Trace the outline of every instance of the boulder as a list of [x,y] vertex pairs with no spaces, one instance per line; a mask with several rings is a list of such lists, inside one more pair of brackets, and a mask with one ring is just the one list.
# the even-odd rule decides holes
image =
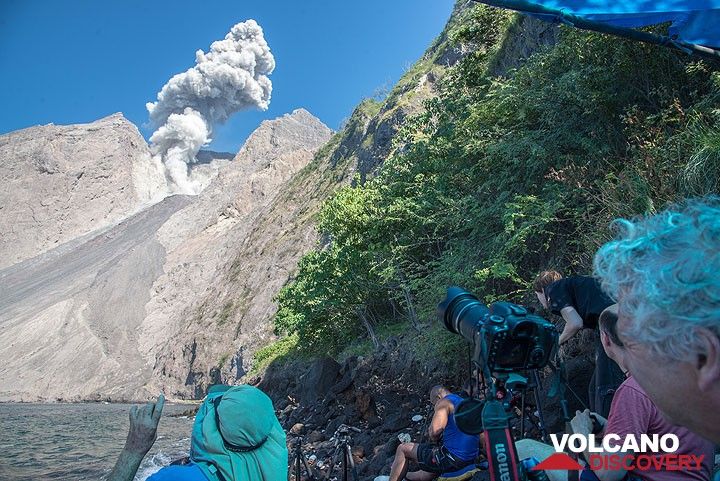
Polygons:
[[325,396],[333,385],[337,382],[340,366],[336,361],[329,357],[323,357],[313,362],[310,368],[299,380],[299,397],[304,402],[310,402]]

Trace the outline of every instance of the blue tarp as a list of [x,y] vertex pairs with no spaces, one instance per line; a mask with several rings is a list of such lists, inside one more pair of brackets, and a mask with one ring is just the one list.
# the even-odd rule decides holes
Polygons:
[[[687,43],[703,45],[710,47],[720,47],[720,0],[697,0],[683,1],[671,0],[661,1],[643,0],[621,1],[591,0],[551,0],[543,1],[527,2],[540,6],[618,27],[637,28],[671,21],[670,36]],[[546,20],[558,20],[551,15],[535,15]],[[485,3],[497,4],[494,1]]]

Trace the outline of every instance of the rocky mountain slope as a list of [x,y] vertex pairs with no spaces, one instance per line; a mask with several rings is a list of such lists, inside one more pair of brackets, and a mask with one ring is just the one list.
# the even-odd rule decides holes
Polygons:
[[[173,388],[168,394],[186,398],[194,393],[194,382],[187,382],[192,363],[179,356],[177,365],[161,355],[192,344],[225,346],[222,342],[235,338],[236,327],[224,327],[230,334],[225,338],[214,338],[207,326],[201,328],[202,337],[191,337],[186,326],[191,325],[199,303],[225,275],[232,259],[247,243],[248,230],[285,182],[312,159],[314,153],[333,133],[306,111],[298,110],[279,119],[262,123],[231,162],[224,161],[214,182],[197,197],[173,196],[131,215],[119,224],[83,235],[32,258],[0,270],[0,400],[53,400],[108,399],[119,400],[145,398],[160,388]],[[107,189],[98,178],[114,178],[116,160],[95,166],[96,191]],[[273,273],[286,274],[295,264],[284,265],[282,259],[272,264]],[[165,381],[175,370],[182,371],[182,382],[177,385]],[[87,143],[82,136],[69,140],[60,135],[56,143]],[[66,204],[68,215],[80,216],[80,206]],[[125,125],[125,121],[114,116],[109,122]],[[287,278],[271,279],[274,284],[282,284]],[[228,321],[228,314],[219,313],[220,319]],[[254,323],[245,329],[252,332]]]
[[[270,320],[274,312],[273,296],[286,281],[301,255],[315,239],[299,224],[289,220],[284,223],[273,216],[278,209],[292,218],[295,199],[287,199],[285,195],[293,175],[311,162],[316,150],[329,139],[331,131],[306,111],[298,110],[274,122],[264,122],[246,143],[232,162],[190,206],[172,217],[159,233],[159,238],[171,253],[163,275],[153,289],[158,293],[147,306],[148,316],[143,331],[141,344],[145,354],[155,359],[154,365],[156,388],[178,397],[201,397],[209,383],[240,378],[249,366],[250,354],[267,340],[271,331]],[[173,326],[169,330],[163,319]]]
[[[211,383],[241,381],[253,364],[252,354],[272,340],[271,321],[277,307],[272,299],[292,275],[302,255],[321,241],[314,226],[321,204],[338,186],[370,177],[394,149],[403,148],[397,134],[404,123],[424,108],[424,101],[436,95],[436,83],[447,68],[472,51],[474,47],[455,38],[471,8],[459,1],[446,29],[383,100],[363,100],[342,130],[335,135],[304,109],[261,125],[230,163],[224,153],[205,153],[196,166],[216,178],[196,197],[171,197],[142,211],[164,188],[163,180],[136,128],[117,115],[86,126],[32,128],[0,137],[0,155],[15,161],[0,164],[0,173],[17,187],[0,199],[0,221],[11,236],[4,236],[0,245],[9,260],[0,271],[0,400],[141,399],[163,391],[172,398],[200,398]],[[508,51],[528,54],[550,41],[536,38],[537,27],[520,20],[506,42]],[[24,205],[30,197],[55,196],[28,228],[11,230],[31,210]],[[88,166],[82,175],[71,161],[79,158]],[[512,66],[509,52],[501,70]]]
[[164,195],[165,179],[161,166],[153,162],[147,145],[135,126],[118,113],[94,122],[65,126],[48,125],[28,128],[0,136],[0,180],[3,184],[0,194],[0,268],[6,267],[39,254],[92,231],[113,225]]

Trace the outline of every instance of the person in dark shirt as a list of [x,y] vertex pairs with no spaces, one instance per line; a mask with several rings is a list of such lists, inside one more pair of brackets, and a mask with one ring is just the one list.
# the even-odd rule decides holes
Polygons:
[[[576,276],[565,278],[556,271],[544,271],[536,279],[533,286],[536,294],[543,307],[560,316],[565,320],[565,325],[559,339],[560,346],[564,344],[583,328],[597,330],[599,316],[608,307],[615,303],[603,292],[599,283],[595,278],[587,276]],[[596,365],[589,387],[590,408],[606,417],[609,412],[613,394],[624,379],[623,373],[614,361],[609,358],[603,349],[598,337],[596,344]]]
[[545,271],[540,274],[534,284],[535,293],[543,306],[554,314],[562,317],[566,323],[559,340],[561,345],[568,341],[582,328],[593,329],[598,328],[598,319],[603,310],[614,303],[602,290],[598,282],[595,278],[587,276],[577,276],[564,278],[556,271]]

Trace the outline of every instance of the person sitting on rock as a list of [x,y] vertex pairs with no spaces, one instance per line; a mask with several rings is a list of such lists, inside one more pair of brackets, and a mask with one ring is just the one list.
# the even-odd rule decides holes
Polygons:
[[[581,481],[614,481],[627,480],[656,481],[708,481],[711,475],[714,458],[714,445],[685,428],[673,425],[664,418],[659,410],[632,376],[628,375],[617,391],[607,420],[596,414],[592,413],[603,427],[603,435],[613,434],[618,436],[618,445],[629,435],[634,435],[638,440],[641,434],[659,435],[674,434],[679,438],[679,448],[673,455],[694,455],[703,459],[697,469],[687,469],[682,471],[659,469],[653,465],[646,470],[627,470],[622,467],[613,470],[600,468],[598,463],[595,470],[591,464],[581,475]],[[600,328],[602,344],[608,355],[625,371],[623,344],[617,333],[617,304],[607,308],[600,317]],[[571,423],[573,433],[588,436],[593,430],[590,410],[577,412]],[[605,454],[594,452],[594,456],[605,456]],[[590,453],[586,451],[585,458],[592,463],[588,457]],[[647,453],[657,455],[662,453]]]
[[[441,474],[460,470],[472,464],[479,453],[479,435],[467,435],[459,430],[454,419],[454,412],[463,398],[438,385],[432,388],[430,392],[430,399],[434,407],[434,413],[428,429],[429,440],[438,444],[420,443],[403,443],[398,446],[391,469],[389,480],[394,481],[405,479],[412,481],[428,481],[437,477]],[[421,470],[408,473],[409,461],[416,461]]]
[[[288,455],[285,434],[276,417],[271,400],[260,390],[251,386],[244,385],[235,387],[213,386],[197,413],[192,431],[189,463],[166,466],[148,478],[149,481],[288,481],[287,464]],[[130,414],[130,427],[125,447],[107,481],[132,481],[143,458],[153,445],[157,434],[157,429],[164,403],[162,394],[156,403],[152,403],[140,408],[132,407]]]
[[[565,278],[556,271],[544,271],[538,275],[533,286],[538,299],[544,308],[565,319],[565,325],[559,339],[559,344],[562,345],[574,336],[582,328],[597,330],[599,317],[603,310],[614,303],[602,290],[599,283],[595,278],[587,276],[576,276]],[[595,344],[595,368],[588,389],[591,409],[606,417],[609,412],[612,399],[615,391],[625,378],[617,364],[608,357],[602,347],[598,338]]]

